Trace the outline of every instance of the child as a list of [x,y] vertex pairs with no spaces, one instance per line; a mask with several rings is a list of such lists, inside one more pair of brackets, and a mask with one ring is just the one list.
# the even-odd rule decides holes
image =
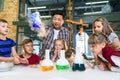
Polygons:
[[71,48],[73,49],[68,49],[65,53],[65,57],[68,61],[70,64],[71,67],[74,61],[75,55],[75,49]]
[[11,39],[6,36],[8,33],[8,28],[9,30],[8,26],[8,22],[6,20],[2,19],[0,19],[0,62],[4,61],[5,62],[14,62],[15,64],[19,64],[20,62],[19,61],[19,57],[16,52],[15,47],[16,43]]
[[98,18],[94,21],[92,29],[93,31],[93,33],[97,33],[102,32],[107,36],[108,36],[109,40],[115,44],[119,46],[120,44],[119,38],[118,37],[114,32],[106,18],[102,17],[100,17]]
[[88,42],[91,48],[92,53],[93,52],[95,60],[95,62],[101,70],[105,70],[110,69],[112,71],[116,71],[120,72],[120,48],[118,47],[114,44],[113,43],[111,44],[107,36],[102,33],[97,33],[99,34],[92,34],[89,38]]
[[32,67],[37,67],[36,63],[37,64],[39,64],[40,60],[41,60],[39,56],[35,54],[33,54],[33,49],[34,51],[33,46],[33,41],[30,39],[26,39],[22,42],[24,53],[25,54],[20,55],[21,59],[20,60],[22,64],[29,65]]
[[66,51],[67,50],[67,46],[65,41],[62,39],[55,39],[54,42],[54,46],[51,52],[50,53],[50,57],[54,63],[60,56],[60,50],[65,50]]

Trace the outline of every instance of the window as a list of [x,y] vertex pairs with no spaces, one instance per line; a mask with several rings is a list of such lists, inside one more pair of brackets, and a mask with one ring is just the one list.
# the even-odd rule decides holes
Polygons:
[[0,0],[0,11],[2,11],[4,7],[4,0]]

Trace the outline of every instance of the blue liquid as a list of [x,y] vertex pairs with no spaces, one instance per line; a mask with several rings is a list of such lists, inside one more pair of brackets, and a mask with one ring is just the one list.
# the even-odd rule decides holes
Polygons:
[[73,63],[72,70],[74,71],[79,70],[80,71],[84,71],[85,69],[85,68],[84,64],[79,64]]

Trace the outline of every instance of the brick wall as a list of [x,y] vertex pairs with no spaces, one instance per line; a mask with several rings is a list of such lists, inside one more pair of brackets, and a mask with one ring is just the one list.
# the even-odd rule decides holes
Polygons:
[[16,39],[16,26],[11,24],[13,23],[12,22],[17,20],[18,12],[18,1],[20,0],[4,0],[4,8],[1,12],[0,10],[0,18],[6,19],[8,21],[10,29],[9,28],[9,32],[7,36],[11,38],[15,41]]

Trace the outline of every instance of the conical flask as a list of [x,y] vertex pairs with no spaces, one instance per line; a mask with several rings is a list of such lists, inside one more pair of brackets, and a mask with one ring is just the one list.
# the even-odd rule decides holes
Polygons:
[[84,63],[84,59],[81,52],[82,51],[80,47],[76,47],[76,53],[74,61],[72,68],[73,71],[79,70],[80,71],[84,71],[85,69]]
[[45,53],[45,59],[41,62],[41,66],[40,67],[41,71],[46,72],[44,71],[49,71],[54,69],[54,65],[52,61],[50,60],[49,55],[49,50],[46,50]]
[[57,60],[56,65],[57,70],[67,70],[70,66],[68,61],[65,57],[65,50],[61,50],[60,53],[60,59]]

